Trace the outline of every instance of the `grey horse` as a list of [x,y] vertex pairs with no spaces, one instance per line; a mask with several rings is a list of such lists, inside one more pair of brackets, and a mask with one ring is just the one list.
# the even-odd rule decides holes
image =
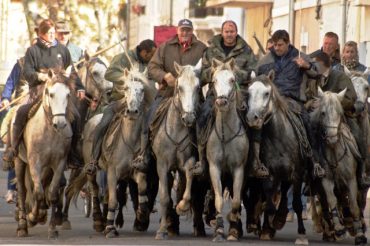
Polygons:
[[234,74],[235,60],[232,59],[225,63],[212,59],[212,66],[213,73],[212,78],[214,94],[216,99],[214,103],[215,113],[215,120],[213,128],[209,135],[206,147],[207,153],[207,159],[209,163],[209,172],[215,195],[216,219],[215,236],[213,241],[224,241],[223,214],[222,216],[223,202],[223,188],[222,179],[226,174],[230,174],[232,179],[232,206],[228,218],[230,225],[228,240],[237,240],[242,236],[240,219],[241,195],[245,175],[244,174],[245,166],[247,162],[249,147],[249,142],[246,129],[238,113],[239,105],[240,92],[236,83]]
[[[70,122],[73,120],[73,104],[70,99],[71,85],[67,75],[62,71],[56,71],[48,70],[49,80],[44,86],[42,102],[32,118],[28,122],[25,128],[23,136],[23,141],[20,146],[19,152],[15,162],[16,178],[17,176],[19,218],[17,232],[17,236],[28,236],[27,222],[32,226],[38,223],[44,223],[47,215],[47,203],[50,203],[52,208],[49,229],[49,238],[57,238],[58,234],[56,227],[55,214],[59,198],[58,194],[60,181],[64,171],[71,141],[72,131]],[[28,197],[32,199],[32,211],[26,216],[26,192]],[[26,188],[27,180],[32,180],[30,187]]]
[[[302,218],[302,213],[301,190],[307,159],[302,152],[307,151],[302,144],[304,137],[304,133],[302,133],[303,123],[299,122],[298,117],[293,114],[288,107],[286,102],[280,95],[277,88],[273,85],[274,73],[272,70],[268,75],[262,75],[255,77],[252,73],[252,79],[249,85],[247,92],[248,101],[247,106],[248,110],[246,115],[248,126],[262,130],[261,154],[260,158],[267,166],[271,175],[268,179],[261,180],[262,189],[266,200],[266,207],[264,211],[264,221],[260,238],[263,240],[270,240],[274,236],[277,229],[282,229],[286,221],[286,216],[288,212],[287,205],[287,191],[292,184],[293,192],[293,207],[298,219],[298,237],[295,244],[309,244],[306,237],[304,224]],[[281,196],[279,205],[277,211],[274,202],[274,197],[278,191],[278,187],[280,187]]]
[[[343,109],[341,103],[345,95],[346,89],[338,93],[326,92],[322,92],[321,88],[318,88],[319,105],[311,114],[312,123],[319,127],[322,138],[320,151],[323,156],[327,174],[322,180],[322,187],[325,193],[325,197],[327,201],[332,219],[331,221],[327,221],[329,225],[333,223],[335,235],[339,237],[345,232],[340,220],[340,215],[337,208],[338,200],[342,199],[344,193],[348,195],[349,208],[353,219],[353,229],[355,233],[355,245],[365,245],[367,240],[364,234],[361,222],[361,213],[357,200],[358,190],[356,176],[357,160],[360,156],[356,141],[344,119]],[[337,199],[335,191],[340,192]],[[323,217],[328,220],[327,215]]]
[[155,239],[167,239],[168,231],[168,225],[167,218],[171,209],[170,204],[171,197],[169,192],[172,186],[172,182],[169,177],[171,171],[179,171],[180,182],[185,179],[185,189],[183,193],[181,201],[177,204],[176,209],[177,214],[181,215],[190,211],[190,205],[193,176],[192,170],[195,164],[196,149],[189,132],[189,128],[195,124],[196,116],[196,110],[198,103],[198,98],[200,87],[198,75],[201,61],[195,67],[190,65],[181,66],[174,62],[175,68],[179,75],[176,81],[174,97],[168,98],[169,106],[165,116],[158,127],[157,133],[154,136],[152,142],[152,148],[157,161],[157,171],[159,178],[159,185],[160,207],[161,218],[160,227],[156,235]]

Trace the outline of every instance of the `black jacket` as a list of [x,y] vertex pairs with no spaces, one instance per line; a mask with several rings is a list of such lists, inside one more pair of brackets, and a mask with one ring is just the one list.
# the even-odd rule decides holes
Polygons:
[[72,64],[71,56],[67,48],[63,45],[58,42],[55,45],[48,48],[38,39],[36,44],[28,48],[25,56],[25,60],[23,74],[28,82],[30,87],[34,87],[40,84],[37,73],[41,72],[42,69],[46,69],[58,67],[62,67],[65,69]]
[[[274,83],[282,95],[288,97],[295,99],[295,100],[304,101],[301,95],[301,88],[305,72],[311,77],[317,76],[316,67],[311,63],[311,68],[308,70],[299,67],[294,60],[296,58],[299,56],[299,52],[294,46],[290,45],[288,52],[285,56],[281,57],[277,56],[273,48],[272,48],[270,53],[263,57],[259,62],[257,66],[257,75],[265,74],[266,76],[271,70],[275,70],[275,76]],[[302,58],[309,62],[310,62],[309,58],[305,54],[301,53]]]

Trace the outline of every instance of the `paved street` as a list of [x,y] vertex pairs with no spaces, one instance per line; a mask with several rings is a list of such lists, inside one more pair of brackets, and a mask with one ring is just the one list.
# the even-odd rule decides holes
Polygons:
[[[89,245],[93,244],[108,245],[203,245],[216,244],[211,242],[212,238],[212,228],[206,227],[207,234],[207,238],[193,238],[191,234],[192,232],[192,224],[190,218],[181,218],[181,236],[170,239],[166,241],[158,241],[154,240],[154,236],[159,224],[159,216],[158,212],[151,215],[151,223],[148,231],[143,233],[133,232],[132,230],[134,215],[131,203],[124,210],[125,223],[123,229],[119,229],[120,237],[115,239],[106,239],[103,234],[94,232],[92,228],[92,219],[83,217],[83,207],[81,199],[79,200],[78,207],[72,206],[70,214],[70,218],[73,230],[69,231],[59,231],[59,239],[55,241],[49,241],[47,235],[47,225],[38,225],[33,228],[29,228],[29,237],[25,238],[16,238],[16,229],[17,225],[13,218],[14,204],[10,205],[5,202],[4,195],[6,192],[6,173],[0,170],[0,244],[52,244],[75,245],[80,244]],[[244,236],[240,242],[230,242],[225,244],[230,245],[282,245],[293,244],[295,240],[296,230],[296,223],[287,223],[284,229],[278,232],[273,242],[263,242],[258,240],[256,236],[249,234]],[[311,229],[312,223],[309,219],[305,224],[308,234],[308,238],[311,245],[328,245],[321,241],[321,236],[313,233]],[[343,241],[339,242],[340,245],[354,245],[354,238],[348,238]],[[245,215],[243,212],[243,223],[245,220]],[[366,237],[369,237],[369,232]]]

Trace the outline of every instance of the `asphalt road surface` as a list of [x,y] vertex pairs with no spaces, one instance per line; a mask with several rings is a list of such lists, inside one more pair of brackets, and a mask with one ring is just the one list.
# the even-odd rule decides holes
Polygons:
[[[112,239],[106,239],[102,233],[95,232],[92,227],[92,219],[84,217],[82,200],[79,199],[77,208],[72,204],[70,211],[70,219],[72,226],[72,230],[67,231],[59,230],[59,238],[56,240],[48,240],[48,224],[29,228],[29,236],[25,238],[16,238],[16,232],[17,224],[14,219],[13,213],[15,205],[6,203],[4,196],[6,192],[6,173],[0,170],[0,244],[4,244],[9,245],[13,244],[32,245],[39,244],[46,245],[50,244],[55,245],[217,245],[211,241],[213,232],[212,228],[206,227],[207,238],[194,238],[192,235],[192,223],[191,218],[181,217],[180,224],[180,231],[181,235],[177,237],[170,237],[165,241],[158,241],[154,239],[156,231],[159,227],[159,212],[152,213],[150,226],[147,232],[133,232],[134,213],[132,207],[131,200],[124,210],[124,217],[125,221],[123,229],[119,229],[119,237]],[[297,227],[296,223],[287,223],[283,229],[277,232],[276,236],[272,242],[261,241],[254,235],[245,233],[242,239],[238,242],[227,242],[221,244],[232,245],[293,245],[295,241]],[[312,231],[312,223],[310,219],[305,222],[308,238],[310,245],[329,245],[321,240],[321,235],[317,234]],[[354,245],[354,238],[348,237],[342,241],[334,243],[340,245]],[[369,216],[367,211],[366,216],[366,221],[369,222]],[[243,210],[243,224],[245,221],[245,214]],[[227,204],[224,209],[226,212],[229,206]],[[225,227],[229,226],[225,220]],[[368,238],[370,233],[366,233]],[[366,210],[369,211],[369,206]]]

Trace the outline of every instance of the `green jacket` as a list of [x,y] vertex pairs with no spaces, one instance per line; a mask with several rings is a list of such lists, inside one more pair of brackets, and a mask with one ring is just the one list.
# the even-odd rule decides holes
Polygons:
[[350,79],[345,73],[340,71],[330,69],[329,75],[323,82],[319,81],[319,86],[321,86],[322,90],[325,91],[330,91],[336,93],[338,93],[347,88],[347,90],[344,98],[342,102],[342,104],[344,111],[352,111],[353,109],[354,104],[357,98],[356,92]]
[[224,51],[221,45],[222,40],[222,36],[220,34],[215,36],[209,41],[210,45],[206,50],[203,56],[202,63],[201,81],[202,85],[212,82],[212,70],[211,66],[213,58],[217,59],[223,62],[225,62],[233,57],[235,60],[238,68],[235,73],[236,77],[236,81],[240,84],[246,84],[250,72],[256,68],[257,60],[252,50],[248,44],[238,35],[236,45],[234,49],[226,56]]
[[[123,86],[124,82],[122,79],[123,73],[125,68],[130,69],[131,69],[131,65],[126,55],[127,54],[122,53],[117,55],[112,59],[112,60],[105,74],[105,79],[112,82],[113,86],[111,98],[114,101],[122,99],[123,95],[118,92],[117,87],[118,86]],[[145,70],[148,64],[143,62],[138,56],[136,50],[136,48],[132,50],[129,50],[127,53],[132,63],[135,64],[135,63],[139,65],[139,71],[142,72]]]

